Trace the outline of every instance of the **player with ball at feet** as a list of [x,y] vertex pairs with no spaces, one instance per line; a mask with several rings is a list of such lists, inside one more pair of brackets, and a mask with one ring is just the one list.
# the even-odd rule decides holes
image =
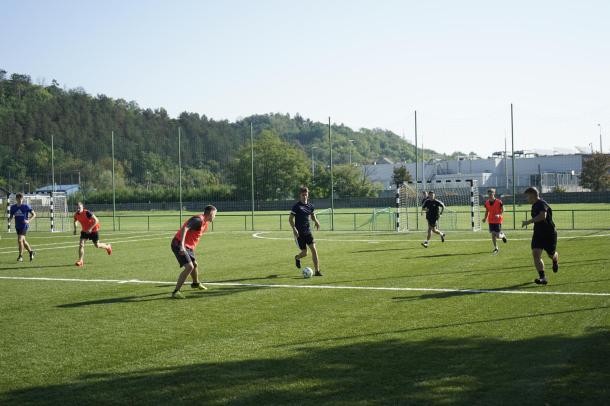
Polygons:
[[309,193],[308,188],[303,186],[299,192],[299,201],[294,204],[289,216],[289,222],[298,246],[301,251],[295,257],[295,264],[297,268],[301,268],[301,259],[307,256],[307,249],[311,249],[315,271],[314,276],[322,276],[319,265],[319,259],[317,249],[312,232],[310,227],[309,218],[313,220],[317,231],[320,227],[320,224],[314,213],[314,206],[308,201]]

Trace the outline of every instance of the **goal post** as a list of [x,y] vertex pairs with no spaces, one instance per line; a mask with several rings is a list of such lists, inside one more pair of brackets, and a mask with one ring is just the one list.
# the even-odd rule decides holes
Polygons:
[[[47,229],[53,232],[59,232],[66,231],[69,229],[68,200],[66,194],[55,192],[41,194],[24,194],[24,203],[29,205],[36,213],[35,224],[29,228],[34,231]],[[6,208],[7,231],[11,233],[11,225],[8,220],[10,216],[10,206],[16,203],[16,194],[10,194],[8,198]]]
[[[424,229],[426,222],[419,220],[421,209],[424,199],[424,194],[428,191],[434,191],[437,199],[442,201],[446,207],[443,215],[439,220],[439,228],[450,230],[466,230],[477,231],[481,229],[478,185],[477,180],[461,180],[442,180],[422,182],[405,182],[397,188],[396,199],[396,231],[401,232],[419,230]],[[424,192],[418,196],[418,191]]]

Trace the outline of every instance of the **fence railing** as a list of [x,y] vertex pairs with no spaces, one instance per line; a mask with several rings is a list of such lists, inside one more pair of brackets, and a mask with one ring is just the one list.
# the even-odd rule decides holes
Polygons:
[[[103,230],[128,231],[175,231],[190,215],[168,214],[139,214],[119,214],[114,217],[106,214],[98,214]],[[287,213],[256,213],[252,219],[252,213],[219,213],[211,227],[211,231],[279,231],[290,230]],[[373,212],[334,211],[334,231],[395,231],[396,213],[389,210]],[[610,230],[610,209],[553,209],[553,218],[559,230]],[[470,211],[456,211],[444,215],[439,222],[441,229],[469,231]],[[30,231],[50,231],[50,218],[39,216],[30,225]],[[72,232],[72,219],[64,217],[60,219],[55,218],[55,226],[58,231]],[[323,211],[317,215],[323,231],[331,230],[331,211]],[[530,218],[530,210],[516,210],[515,229],[521,229],[521,221]],[[413,231],[424,230],[426,226],[425,218],[418,217],[418,221],[410,221],[409,230]],[[505,211],[503,229],[513,229],[513,211]],[[2,219],[1,232],[7,232],[6,219]],[[486,231],[486,225],[482,223],[482,230]],[[419,216],[415,211],[409,216]]]

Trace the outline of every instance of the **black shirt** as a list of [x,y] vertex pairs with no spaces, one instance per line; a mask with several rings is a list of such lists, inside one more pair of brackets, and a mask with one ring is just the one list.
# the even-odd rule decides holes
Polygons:
[[434,200],[429,198],[424,203],[422,207],[422,208],[427,210],[426,218],[431,219],[438,219],[440,216],[440,209],[442,206],[443,210],[445,206],[443,202],[439,200],[435,199]]
[[555,232],[555,225],[552,218],[552,210],[548,203],[542,199],[538,199],[532,206],[531,213],[532,219],[538,215],[542,212],[546,212],[546,217],[544,221],[534,223],[534,232],[536,233]]
[[299,201],[292,207],[291,214],[295,215],[295,226],[299,234],[310,234],[311,232],[309,220],[314,211],[314,206],[310,203],[305,204]]

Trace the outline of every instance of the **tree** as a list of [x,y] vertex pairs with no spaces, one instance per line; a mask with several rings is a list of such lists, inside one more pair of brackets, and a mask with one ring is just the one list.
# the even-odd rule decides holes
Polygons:
[[397,189],[403,182],[408,182],[412,181],[412,177],[404,165],[399,166],[401,167],[395,167],[393,171],[393,177],[392,175],[393,182],[397,185]]
[[[294,198],[299,186],[308,183],[311,176],[310,169],[303,151],[282,140],[274,131],[263,130],[254,144],[254,162],[255,194],[256,200],[280,200]],[[237,195],[243,198],[249,197],[251,192],[251,149],[249,144],[240,150],[237,158],[230,164],[230,180],[238,188]]]
[[[382,187],[378,184],[370,182],[366,175],[361,168],[346,164],[344,165],[338,165],[334,166],[334,174],[333,172],[335,197],[341,198],[354,197],[373,197],[377,196]],[[330,198],[330,172],[325,169],[316,172],[316,180],[312,197],[319,198]]]
[[583,167],[581,177],[581,186],[591,189],[593,191],[601,191],[610,190],[610,154],[594,153],[591,157],[583,162]]

